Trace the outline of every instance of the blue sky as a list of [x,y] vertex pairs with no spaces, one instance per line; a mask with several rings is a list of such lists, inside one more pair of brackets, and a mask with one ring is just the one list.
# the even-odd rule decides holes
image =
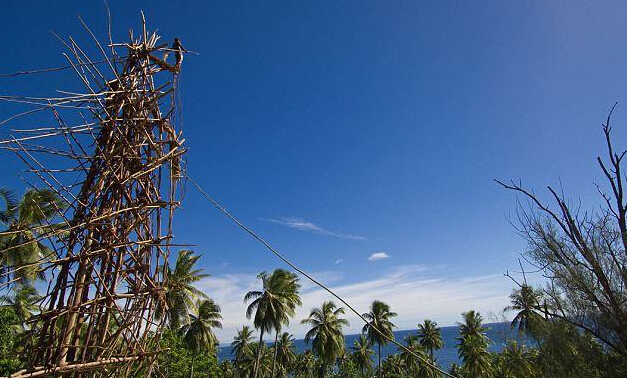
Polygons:
[[[371,299],[386,299],[399,314],[399,328],[410,328],[427,316],[446,326],[455,323],[461,311],[474,308],[485,313],[502,310],[512,285],[501,273],[517,268],[517,254],[526,247],[507,220],[515,211],[515,197],[494,184],[493,178],[518,179],[538,190],[561,182],[568,196],[580,199],[585,206],[597,205],[593,182],[603,182],[594,161],[604,144],[599,126],[615,101],[619,101],[615,119],[617,139],[624,140],[627,40],[624,30],[627,8],[621,1],[484,1],[480,2],[444,1],[257,1],[110,2],[116,39],[124,40],[127,28],[140,28],[140,9],[167,42],[178,36],[186,47],[200,54],[186,57],[180,82],[183,126],[188,145],[188,173],[236,215],[300,265],[340,290],[363,311]],[[204,255],[201,264],[212,277],[202,283],[203,288],[220,302],[227,318],[219,337],[225,342],[244,321],[243,292],[254,286],[256,273],[282,266],[278,260],[212,209],[190,185],[182,209],[176,216],[176,241],[198,245],[195,249]],[[62,46],[49,31],[74,36],[87,47],[90,43],[75,15],[80,14],[103,40],[106,35],[106,13],[102,2],[5,2],[0,30],[5,58],[0,66],[2,72],[65,65]],[[0,80],[1,94],[50,94],[57,89],[81,89],[77,81],[69,72]],[[22,166],[12,154],[0,152],[2,185],[22,191],[23,185],[14,175]],[[301,316],[327,296],[307,285]],[[9,129],[32,126],[33,118],[25,118],[0,128],[0,136],[5,137]],[[2,119],[20,108],[2,103]],[[298,325],[291,329],[298,337],[304,333]],[[351,330],[359,329],[358,321],[352,321]]]

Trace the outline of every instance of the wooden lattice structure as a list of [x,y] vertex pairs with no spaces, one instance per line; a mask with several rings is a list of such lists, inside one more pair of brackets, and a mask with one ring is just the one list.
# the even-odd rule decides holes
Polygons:
[[[67,210],[62,212],[62,227],[48,230],[37,237],[52,246],[54,253],[37,262],[37,268],[46,273],[49,283],[39,314],[32,321],[33,332],[27,349],[28,367],[11,377],[114,377],[148,376],[156,373],[155,361],[159,351],[159,335],[164,325],[164,269],[172,244],[172,218],[179,201],[179,185],[183,173],[181,164],[185,149],[176,122],[176,84],[184,51],[179,42],[159,44],[159,36],[147,32],[145,20],[139,37],[130,32],[128,43],[113,43],[109,34],[109,43],[101,44],[85,24],[86,33],[92,37],[99,59],[93,59],[71,38],[65,44],[69,70],[74,71],[85,89],[84,93],[63,92],[63,97],[51,98],[1,96],[1,100],[21,102],[36,107],[22,115],[39,110],[50,111],[56,121],[52,127],[15,131],[11,137],[0,142],[0,146],[15,152],[39,181],[31,185],[53,189],[67,204]],[[60,159],[71,162],[60,169],[48,165]]]

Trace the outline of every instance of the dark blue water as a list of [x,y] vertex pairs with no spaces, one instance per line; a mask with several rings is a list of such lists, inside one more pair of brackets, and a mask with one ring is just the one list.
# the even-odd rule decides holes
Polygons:
[[[435,355],[438,365],[444,368],[448,368],[452,362],[459,363],[456,346],[458,341],[454,339],[459,335],[457,326],[441,327],[442,337],[445,344],[443,349],[435,352]],[[509,323],[493,323],[485,325],[489,328],[487,335],[491,342],[489,350],[493,352],[498,352],[502,350],[507,340],[514,339],[524,343],[530,346],[530,340],[521,340],[518,336],[516,330],[511,330]],[[231,359],[230,350],[230,346],[220,346],[218,353],[218,359]],[[397,353],[397,346],[390,344],[382,347],[382,360],[389,354]],[[402,330],[394,332],[396,340],[401,341],[409,333],[417,333],[417,330]],[[300,353],[311,347],[302,340],[297,340],[295,343],[296,350]],[[359,335],[345,335],[347,347],[351,347]]]

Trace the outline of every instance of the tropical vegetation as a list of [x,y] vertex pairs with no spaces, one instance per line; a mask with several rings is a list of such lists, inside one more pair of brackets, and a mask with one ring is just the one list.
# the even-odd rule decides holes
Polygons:
[[5,282],[10,280],[31,283],[35,280],[45,278],[45,273],[38,268],[46,260],[51,258],[53,254],[51,247],[45,243],[45,240],[55,240],[63,234],[61,227],[63,223],[54,223],[54,219],[59,217],[68,206],[55,192],[49,189],[28,189],[18,202],[13,192],[5,188],[0,190],[0,198],[5,202],[5,208],[0,211],[0,222],[8,227],[0,235],[0,282]]
[[344,313],[344,307],[337,307],[333,301],[325,301],[321,307],[312,309],[308,318],[301,322],[310,326],[310,330],[305,334],[305,343],[311,342],[312,350],[320,361],[319,377],[323,377],[328,369],[332,366],[345,349],[345,343],[343,331],[343,327],[350,325],[347,320],[341,317]]
[[[263,346],[263,338],[264,334],[273,331],[278,335],[283,325],[288,325],[290,317],[294,316],[296,307],[301,304],[299,293],[300,284],[296,275],[283,269],[277,269],[271,274],[262,271],[258,276],[262,283],[262,289],[250,291],[244,297],[244,302],[253,301],[247,306],[246,315],[249,319],[254,315],[253,324],[255,328],[259,330],[259,344]],[[257,348],[257,355],[253,374],[253,378],[259,377],[259,369],[263,348]],[[272,373],[274,375],[274,370],[276,358],[276,354],[274,354]]]
[[[300,324],[308,326],[302,344],[290,332],[290,324],[302,302],[298,275],[283,269],[258,274],[259,287],[244,294],[245,314],[251,323],[241,325],[224,358],[215,331],[231,319],[224,319],[219,305],[198,287],[207,276],[199,266],[201,255],[189,250],[180,250],[173,262],[163,264],[164,287],[162,304],[156,311],[166,326],[160,337],[152,340],[163,352],[156,359],[160,376],[179,378],[219,377],[278,378],[434,378],[445,375],[464,378],[606,378],[627,376],[627,304],[626,296],[627,205],[623,193],[625,173],[621,166],[624,153],[617,153],[611,144],[610,127],[603,127],[609,154],[598,162],[610,188],[609,195],[601,190],[602,206],[598,213],[582,213],[555,190],[549,189],[557,210],[545,204],[532,192],[515,183],[502,185],[530,199],[532,210],[520,210],[521,232],[530,244],[524,258],[547,278],[540,284],[529,284],[523,268],[521,281],[511,276],[514,286],[504,313],[512,317],[510,338],[502,345],[487,337],[491,326],[478,311],[470,310],[461,314],[457,338],[446,338],[447,347],[455,347],[458,361],[445,367],[438,357],[446,341],[436,321],[424,319],[397,341],[395,334],[397,315],[385,300],[375,299],[361,316],[365,321],[360,334],[348,345],[345,337],[349,324],[345,310],[330,299],[321,301]],[[0,252],[0,281],[4,288],[0,297],[0,376],[7,376],[23,368],[28,352],[28,340],[39,331],[36,317],[46,300],[39,293],[47,274],[39,264],[54,255],[54,242],[64,234],[66,204],[51,190],[28,189],[20,199],[10,190],[0,189]]]
[[381,346],[386,344],[390,341],[394,339],[393,329],[396,326],[391,322],[391,318],[396,316],[397,314],[391,311],[389,305],[379,300],[376,300],[372,302],[369,312],[362,315],[367,322],[363,327],[362,332],[366,334],[368,338],[373,344],[377,344],[377,347],[379,378],[382,378]]

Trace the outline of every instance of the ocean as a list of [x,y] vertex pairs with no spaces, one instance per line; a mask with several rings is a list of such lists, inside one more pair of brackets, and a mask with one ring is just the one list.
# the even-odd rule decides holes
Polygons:
[[[445,345],[443,349],[434,352],[437,362],[440,367],[446,369],[453,363],[460,363],[456,349],[458,333],[458,326],[451,326],[447,327],[441,327],[442,337]],[[488,350],[494,352],[498,352],[502,350],[507,340],[514,339],[525,344],[530,345],[530,340],[518,337],[517,330],[510,330],[510,323],[490,323],[484,325],[490,329],[486,333],[491,342]],[[231,359],[231,347],[227,345],[219,346],[218,355],[219,360]],[[394,344],[389,344],[381,348],[382,358],[383,360],[387,355],[399,352]],[[401,341],[409,333],[417,333],[417,330],[401,330],[393,332],[397,341]],[[311,347],[305,343],[303,339],[295,341],[296,350],[300,353]],[[353,343],[360,335],[354,334],[345,336],[347,347],[351,347]],[[376,353],[376,345],[373,349]],[[375,365],[376,363],[376,355],[375,356]]]

